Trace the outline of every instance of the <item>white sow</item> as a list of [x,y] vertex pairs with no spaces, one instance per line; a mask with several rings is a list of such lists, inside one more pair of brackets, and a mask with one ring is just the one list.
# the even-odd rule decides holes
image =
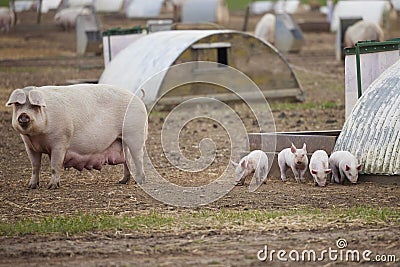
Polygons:
[[[17,89],[12,92],[6,106],[13,106],[12,125],[15,130],[20,133],[32,165],[32,174],[28,187],[34,190],[39,184],[39,178],[42,154],[50,154],[51,164],[51,179],[48,185],[49,189],[58,188],[60,184],[60,171],[64,168],[74,167],[79,170],[88,169],[95,169],[100,170],[104,164],[124,164],[124,177],[118,182],[127,183],[131,177],[122,148],[128,147],[134,161],[136,172],[136,181],[141,184],[144,178],[143,163],[143,151],[147,134],[147,113],[144,103],[131,92],[108,85],[88,84],[79,85],[63,86],[29,87],[22,89]],[[123,127],[124,125],[124,144],[122,141]],[[130,112],[126,113],[128,106],[134,113]],[[128,119],[124,122],[125,114]]]

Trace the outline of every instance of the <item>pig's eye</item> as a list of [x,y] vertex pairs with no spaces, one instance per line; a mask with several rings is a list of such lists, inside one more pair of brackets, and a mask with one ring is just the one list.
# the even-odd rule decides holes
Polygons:
[[16,106],[14,107],[18,107],[22,105],[21,104],[17,102],[14,104]]

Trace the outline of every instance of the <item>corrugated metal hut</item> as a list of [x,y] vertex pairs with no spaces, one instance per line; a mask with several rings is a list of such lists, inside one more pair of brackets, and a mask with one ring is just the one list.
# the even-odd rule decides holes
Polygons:
[[342,131],[338,138],[333,151],[344,150],[349,151],[355,155],[359,162],[363,164],[361,173],[365,174],[386,175],[400,175],[400,88],[400,60],[399,60],[381,74],[369,87],[364,95],[363,94],[354,107],[352,113],[346,121]]
[[[134,92],[138,91],[145,81],[161,71],[177,64],[196,61],[210,61],[230,66],[242,72],[252,79],[261,90],[267,99],[276,98],[291,98],[299,100],[304,100],[304,92],[289,64],[276,48],[258,39],[252,35],[241,32],[226,30],[215,30],[197,31],[189,30],[181,31],[177,30],[153,33],[139,39],[120,52],[106,67],[100,78],[99,83],[113,84]],[[180,87],[161,99],[169,104],[179,104],[184,98],[182,97],[212,95],[224,101],[236,100],[236,95],[220,88],[203,86],[199,88]],[[160,96],[164,94],[161,80],[158,85],[146,89],[146,96],[144,100],[146,104],[153,103]],[[219,69],[217,74],[222,75],[223,69]],[[168,79],[168,73],[165,73],[164,81]],[[215,72],[217,69],[210,69],[209,73]],[[246,87],[241,89],[245,91]]]

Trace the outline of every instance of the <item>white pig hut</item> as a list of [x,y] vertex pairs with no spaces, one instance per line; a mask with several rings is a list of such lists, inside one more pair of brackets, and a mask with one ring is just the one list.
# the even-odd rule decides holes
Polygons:
[[[175,65],[188,62],[210,61],[233,67],[248,76],[261,90],[266,99],[287,98],[300,101],[304,101],[304,92],[289,64],[276,48],[247,33],[227,30],[177,30],[175,31],[163,31],[149,34],[137,40],[118,53],[107,66],[99,79],[99,83],[112,84],[129,90],[133,92],[138,92],[146,81],[154,75]],[[161,95],[163,103],[174,105],[194,96],[211,96],[222,101],[232,101],[237,100],[236,94],[246,92],[246,88],[241,88],[242,92],[233,93],[223,88],[212,86],[181,86],[170,91],[165,95],[167,88],[162,85],[168,80],[169,71],[164,73],[160,81],[149,88],[145,88],[145,104],[154,103]],[[216,73],[223,76],[224,68],[214,68],[195,72],[199,75],[212,74]]]

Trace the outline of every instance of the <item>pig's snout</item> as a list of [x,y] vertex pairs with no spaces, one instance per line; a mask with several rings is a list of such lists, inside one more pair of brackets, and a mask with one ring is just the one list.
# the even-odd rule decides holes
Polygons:
[[18,122],[21,127],[23,128],[27,128],[31,120],[28,114],[24,113],[22,113],[18,118]]

